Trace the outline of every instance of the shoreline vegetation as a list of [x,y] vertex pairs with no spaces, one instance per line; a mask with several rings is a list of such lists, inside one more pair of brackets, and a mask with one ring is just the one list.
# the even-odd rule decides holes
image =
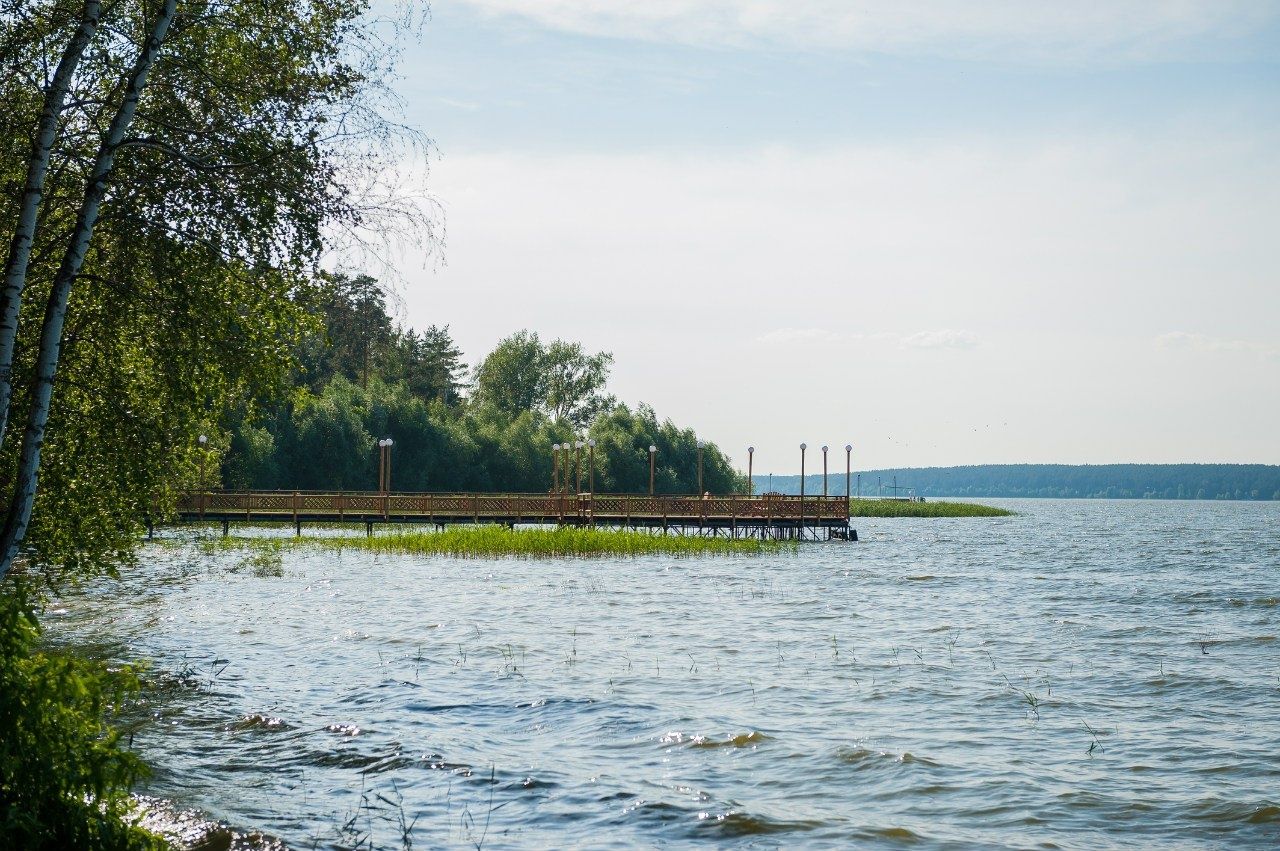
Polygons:
[[368,536],[309,536],[282,538],[235,535],[201,540],[201,546],[209,551],[247,549],[266,555],[293,548],[313,548],[413,555],[444,555],[465,558],[584,558],[614,556],[672,555],[678,556],[725,555],[757,555],[795,549],[795,542],[746,538],[706,537],[694,535],[658,534],[646,531],[573,527],[512,529],[495,525],[449,527],[442,531],[399,530]]
[[1016,512],[1006,509],[982,504],[939,501],[927,501],[923,502],[902,500],[853,498],[850,502],[852,518],[930,518],[997,517],[1014,516]]

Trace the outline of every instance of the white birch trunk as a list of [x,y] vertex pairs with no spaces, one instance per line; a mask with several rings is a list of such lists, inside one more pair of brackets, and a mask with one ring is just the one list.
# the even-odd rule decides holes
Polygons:
[[25,287],[28,265],[36,231],[38,209],[44,195],[44,183],[65,101],[76,69],[85,50],[95,35],[101,15],[101,1],[86,0],[80,22],[66,46],[46,91],[36,135],[33,143],[16,225],[5,263],[3,289],[0,293],[0,447],[4,441],[12,396],[12,372],[22,294]]
[[77,220],[48,298],[41,333],[33,397],[27,421],[13,494],[0,538],[0,579],[11,567],[26,533],[36,495],[41,452],[60,352],[62,334],[71,288],[80,271],[89,248],[118,148],[125,138],[150,72],[160,51],[176,12],[176,0],[165,0],[160,14],[133,67],[122,102],[100,147]]

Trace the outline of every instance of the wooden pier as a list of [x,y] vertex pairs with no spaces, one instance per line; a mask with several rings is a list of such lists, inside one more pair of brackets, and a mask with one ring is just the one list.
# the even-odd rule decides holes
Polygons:
[[844,497],[799,496],[772,494],[757,496],[662,496],[590,494],[405,493],[282,491],[212,491],[185,494],[178,501],[178,518],[183,521],[222,521],[226,533],[231,523],[290,522],[300,534],[303,523],[364,523],[371,533],[374,524],[432,524],[440,528],[450,524],[559,525],[659,529],[676,533],[778,538],[835,538],[858,540],[850,525],[849,501]]

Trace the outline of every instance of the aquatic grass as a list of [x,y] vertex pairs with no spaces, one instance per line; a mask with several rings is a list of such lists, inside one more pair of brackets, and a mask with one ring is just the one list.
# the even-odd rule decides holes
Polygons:
[[201,544],[209,550],[252,548],[274,553],[283,547],[303,547],[415,555],[444,555],[468,558],[549,558],[662,555],[685,556],[722,555],[758,555],[796,547],[796,542],[739,538],[667,535],[644,531],[566,527],[517,529],[494,525],[452,526],[440,531],[399,530],[368,536],[277,538],[229,537],[208,539]]
[[998,517],[1015,515],[1014,511],[982,504],[939,501],[925,502],[885,499],[865,499],[855,498],[850,501],[850,513],[852,517],[869,517],[888,518],[911,517]]

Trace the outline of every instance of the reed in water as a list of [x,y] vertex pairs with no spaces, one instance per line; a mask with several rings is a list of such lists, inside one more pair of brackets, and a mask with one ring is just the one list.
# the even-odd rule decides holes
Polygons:
[[988,517],[1010,516],[1016,513],[1005,509],[981,504],[938,501],[919,502],[903,500],[854,498],[850,501],[852,517]]
[[210,539],[206,545],[216,548],[259,547],[274,548],[299,546],[390,553],[444,555],[477,558],[514,557],[541,558],[650,555],[659,554],[682,556],[730,554],[755,555],[795,546],[794,542],[740,538],[666,535],[644,531],[566,527],[513,529],[496,525],[452,526],[441,531],[399,530],[367,536],[304,537],[295,539],[236,537]]

